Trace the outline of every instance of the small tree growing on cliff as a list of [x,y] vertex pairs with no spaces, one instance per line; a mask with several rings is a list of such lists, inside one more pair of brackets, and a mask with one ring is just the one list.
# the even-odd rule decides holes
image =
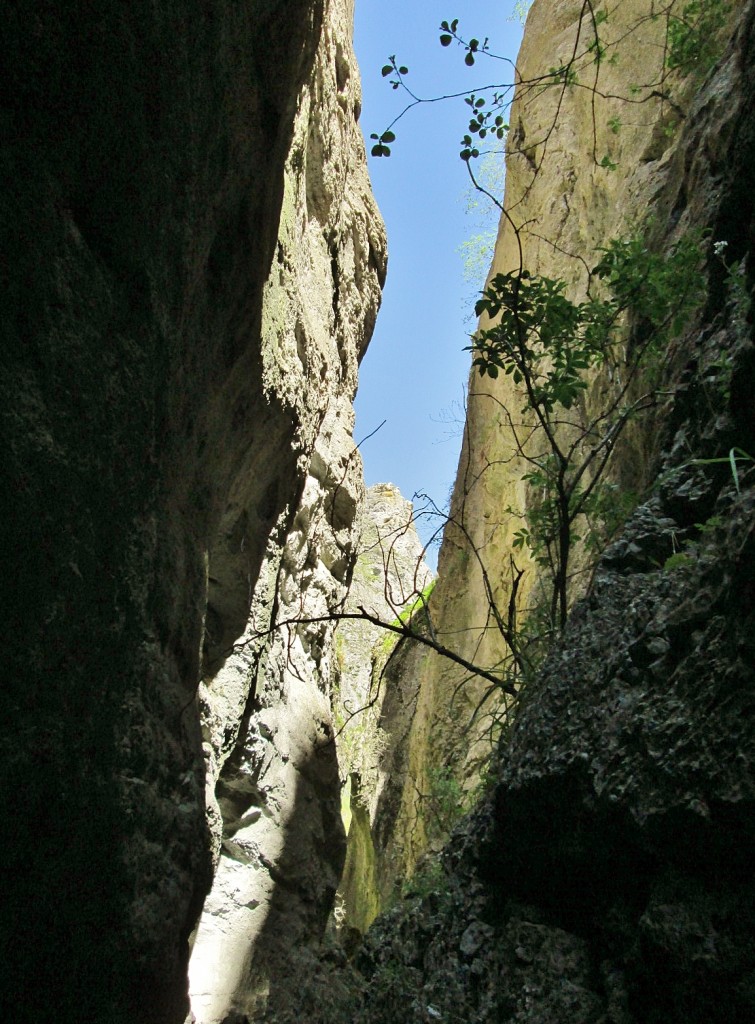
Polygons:
[[[471,350],[481,376],[510,375],[522,396],[522,407],[503,409],[516,454],[525,464],[522,476],[528,492],[527,507],[507,509],[523,521],[514,538],[514,551],[527,549],[550,581],[545,626],[539,614],[539,632],[561,631],[566,621],[574,548],[579,540],[596,550],[618,522],[615,497],[607,478],[613,452],[627,424],[657,401],[657,381],[648,367],[659,358],[691,310],[700,277],[701,252],[698,239],[682,241],[669,256],[653,252],[641,236],[609,242],[592,271],[582,258],[587,275],[587,301],[570,301],[564,282],[530,274],[524,264],[522,235],[537,233],[537,225],[520,225],[474,170],[475,162],[507,133],[514,81],[482,86],[466,96],[469,115],[460,150],[474,187],[494,202],[514,236],[519,252],[519,267],[493,279],[475,308],[477,315],[487,313],[493,324],[473,335]],[[671,79],[708,69],[721,46],[720,34],[730,5],[724,0],[674,0],[638,13],[632,26],[611,43],[605,31],[610,8],[592,0],[583,0],[568,58],[532,80],[513,74],[519,97],[555,90],[553,122],[532,139],[512,130],[508,149],[528,159],[534,181],[546,157],[567,90],[585,90],[592,94],[592,159],[607,174],[617,167],[611,154],[599,152],[595,99],[611,100],[635,109],[653,100],[680,113],[670,94]],[[664,23],[665,42],[654,77],[641,86],[630,85],[623,96],[601,91],[601,67],[621,59],[621,52],[648,18]],[[373,156],[390,157],[396,126],[415,106],[449,97],[423,98],[408,83],[409,69],[392,55],[381,71],[393,89],[407,97],[407,104],[382,134],[373,133]],[[466,37],[457,18],[440,23],[439,42],[445,48],[460,48],[466,67],[475,68],[479,62],[507,60],[491,50],[489,38]],[[529,641],[494,607],[492,587],[487,587],[492,614],[519,670],[524,669]],[[587,397],[588,380],[602,372],[603,400]],[[518,585],[522,574],[512,565],[512,592]],[[608,123],[613,134],[622,130],[616,115]],[[632,318],[636,329],[628,333]]]
[[[533,496],[526,510],[507,510],[525,521],[514,538],[514,549],[527,547],[552,582],[548,605],[550,626],[561,631],[567,620],[571,554],[578,538],[574,528],[581,519],[591,534],[605,504],[606,471],[625,427],[641,412],[656,404],[657,392],[649,365],[660,358],[670,339],[680,332],[697,300],[700,281],[700,248],[696,240],[684,239],[668,255],[650,252],[640,238],[611,241],[591,275],[606,286],[606,296],[576,303],[566,298],[564,282],[519,271],[495,275],[475,307],[478,315],[486,314],[494,324],[477,332],[472,339],[473,364],[483,376],[510,375],[522,393],[522,411],[503,408],[517,454],[527,466],[523,478]],[[605,401],[592,408],[586,397],[589,375],[610,366],[618,383]],[[642,325],[627,348],[625,341],[626,314],[642,310]]]

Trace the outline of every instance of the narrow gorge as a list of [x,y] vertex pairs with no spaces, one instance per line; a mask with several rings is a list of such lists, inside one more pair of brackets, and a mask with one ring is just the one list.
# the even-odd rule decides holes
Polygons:
[[[370,188],[353,39],[354,0],[15,2],[2,4],[6,86],[0,99],[2,338],[2,598],[9,653],[0,758],[3,827],[0,1004],[9,1020],[39,1024],[396,1024],[719,1024],[755,1018],[755,468],[753,245],[755,237],[755,4],[750,0],[533,0],[516,66],[514,100],[472,99],[463,156],[474,169],[477,140],[506,130],[506,188],[495,254],[472,358],[463,443],[435,574],[426,562],[411,503],[388,482],[367,489],[353,431],[358,368],[374,329],[388,266],[386,232]],[[487,45],[462,37],[459,43],[474,65]]]

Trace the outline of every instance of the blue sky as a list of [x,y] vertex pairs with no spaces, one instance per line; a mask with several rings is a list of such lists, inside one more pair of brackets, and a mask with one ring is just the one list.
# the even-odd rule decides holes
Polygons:
[[[459,247],[480,228],[465,213],[465,192],[469,192],[469,177],[458,154],[469,117],[469,107],[460,98],[416,107],[392,128],[396,135],[390,158],[369,159],[373,187],[387,228],[389,261],[387,282],[375,333],[362,365],[356,405],[358,442],[386,420],[386,424],[361,446],[367,484],[394,482],[408,499],[417,491],[427,492],[439,506],[446,504],[455,474],[460,447],[463,398],[470,358],[464,350],[472,325],[470,314],[476,286],[465,281]],[[406,80],[419,96],[428,97],[474,89],[483,84],[512,80],[509,66],[479,57],[474,68],[465,67],[462,47],[439,45],[439,22],[459,18],[459,33],[468,38],[489,39],[493,51],[515,59],[523,26],[510,19],[514,0],[467,0],[450,5],[448,0],[356,0],[355,46],[363,83],[362,127],[371,149],[370,132],[382,133],[409,100],[401,90],[394,91],[380,70],[391,54],[410,69]]]

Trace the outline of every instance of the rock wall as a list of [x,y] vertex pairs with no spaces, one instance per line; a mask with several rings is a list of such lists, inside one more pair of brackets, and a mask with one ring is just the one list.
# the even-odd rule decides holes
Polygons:
[[[701,196],[685,192],[682,135],[690,126],[698,75],[671,73],[664,66],[668,11],[654,12],[647,0],[630,0],[601,6],[608,18],[598,28],[604,58],[596,64],[589,10],[568,0],[533,4],[517,63],[519,85],[509,117],[505,207],[490,276],[524,267],[531,273],[565,281],[568,298],[578,303],[586,298],[590,271],[599,261],[600,247],[650,224],[649,233],[660,248],[707,223]],[[430,605],[436,634],[474,664],[500,672],[510,652],[492,608],[507,620],[514,578],[522,571],[516,595],[517,627],[522,628],[545,574],[526,549],[513,543],[532,495],[524,477],[532,469],[518,453],[510,418],[520,422],[524,397],[511,376],[501,373],[496,380],[471,373],[462,453],[439,560],[438,583]],[[491,749],[490,738],[506,728],[505,694],[432,653],[414,654],[410,674],[421,682],[408,742],[414,767],[395,827],[395,842],[418,851],[405,862],[410,871],[427,840],[426,815],[417,791],[426,792],[439,768],[450,767],[462,785],[483,770]],[[647,421],[626,431],[610,471],[620,492],[642,494],[652,479],[658,454],[658,422]],[[572,560],[571,602],[584,593],[594,560],[576,545]],[[578,85],[542,84],[554,68],[566,67],[573,58]],[[681,346],[666,357],[676,373],[686,358]],[[612,383],[599,377],[591,385],[596,396]],[[721,46],[728,29],[721,27]]]
[[[267,385],[288,398],[302,423],[300,470],[305,476],[300,501],[289,503],[270,538],[248,620],[231,656],[202,682],[200,696],[211,805],[216,808],[218,869],[196,936],[190,972],[192,1010],[200,1024],[225,1020],[227,1013],[250,1014],[290,978],[292,953],[321,939],[344,862],[345,838],[340,817],[340,784],[331,715],[331,688],[338,675],[331,643],[335,623],[327,619],[343,606],[354,560],[363,492],[361,461],[351,438],[358,363],[376,315],[385,260],[385,243],[371,196],[358,117],[361,91],[350,41],[353,15],[352,4],[333,3],[326,5],[323,35],[310,86],[302,93],[285,171],[284,197],[276,257],[263,297],[263,346],[271,353],[264,370]],[[243,501],[224,535],[224,560],[245,549],[245,535],[236,524],[246,515]],[[214,580],[210,562],[210,609],[223,602],[225,581]],[[285,624],[268,634],[274,623]]]
[[[132,4],[18,3],[3,6],[2,180],[2,498],[3,616],[7,633],[7,687],[0,753],[3,821],[2,1007],[15,1020],[183,1022],[188,1008],[186,971],[190,941],[218,853],[217,808],[210,789],[206,819],[204,751],[211,775],[239,751],[268,744],[273,693],[281,691],[324,741],[328,730],[326,629],[317,625],[274,638],[263,655],[228,659],[229,649],[250,627],[301,610],[298,589],[306,591],[306,609],[319,612],[342,596],[351,558],[351,527],[360,495],[358,460],[350,457],[350,398],[377,308],[385,265],[384,236],[369,193],[358,130],[359,89],[350,48],[350,4],[309,0],[181,5],[138,1]],[[301,781],[323,790],[322,860],[334,872],[343,841],[328,802],[338,781],[332,758]],[[303,737],[296,751],[285,725],[277,757],[296,763],[315,758]],[[202,729],[195,696],[202,677]]]

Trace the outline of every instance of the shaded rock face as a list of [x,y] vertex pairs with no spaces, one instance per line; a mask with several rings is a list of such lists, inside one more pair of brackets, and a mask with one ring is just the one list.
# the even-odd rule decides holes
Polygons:
[[[753,287],[755,115],[755,6],[741,4],[729,46],[690,104],[652,208],[670,238],[680,220],[726,243],[728,271],[712,252],[704,253],[706,278],[699,322],[687,329],[669,366],[669,400],[657,422],[655,480],[618,539],[599,559],[590,591],[574,608],[562,640],[521,696],[517,718],[500,752],[488,798],[460,825],[435,868],[415,881],[415,894],[375,923],[349,971],[335,974],[329,964],[307,993],[298,1019],[387,1023],[409,1012],[419,1020],[575,1024],[718,1024],[755,1017],[755,895],[751,867],[755,853],[755,717],[753,713],[753,502]],[[727,455],[735,445],[745,453],[734,475]],[[333,995],[326,1012],[318,1009],[326,991]]]
[[[384,242],[367,189],[355,124],[360,99],[349,48],[349,5],[251,0],[245,4],[15,4],[5,12],[2,171],[2,496],[3,616],[7,634],[5,720],[0,747],[4,822],[3,1007],[15,1020],[182,1021],[187,1013],[187,948],[212,874],[214,799],[207,827],[202,741],[212,771],[221,758],[211,725],[201,732],[195,696],[201,674],[211,683],[227,665],[227,649],[246,629],[251,605],[269,622],[278,582],[309,570],[328,604],[348,576],[351,524],[360,495],[357,464],[348,455],[356,363],[369,338],[384,268]],[[225,744],[232,751],[249,692],[236,695]],[[273,652],[264,661],[260,702],[268,685],[285,688]],[[302,521],[317,511],[327,525],[309,549]],[[313,774],[325,791],[336,777],[332,765]],[[328,845],[339,833],[322,810]],[[322,697],[313,713],[329,723]],[[310,113],[322,103],[327,122]]]
[[[387,1023],[408,1003],[429,1019],[604,1024],[719,1022],[751,1018],[755,1009],[755,894],[752,881],[755,738],[752,702],[753,489],[738,494],[727,477],[678,467],[661,494],[635,514],[622,540],[600,563],[598,581],[589,599],[576,607],[563,642],[528,695],[505,751],[492,795],[457,831],[435,874],[427,877],[424,896],[410,899],[377,922],[357,957],[344,1019]],[[724,523],[686,546],[691,562],[668,573],[658,567],[655,553],[672,550],[672,523],[678,541],[693,508],[679,501],[681,493],[710,501]],[[632,564],[638,549],[647,553],[643,567]],[[703,440],[685,430],[685,441]]]

